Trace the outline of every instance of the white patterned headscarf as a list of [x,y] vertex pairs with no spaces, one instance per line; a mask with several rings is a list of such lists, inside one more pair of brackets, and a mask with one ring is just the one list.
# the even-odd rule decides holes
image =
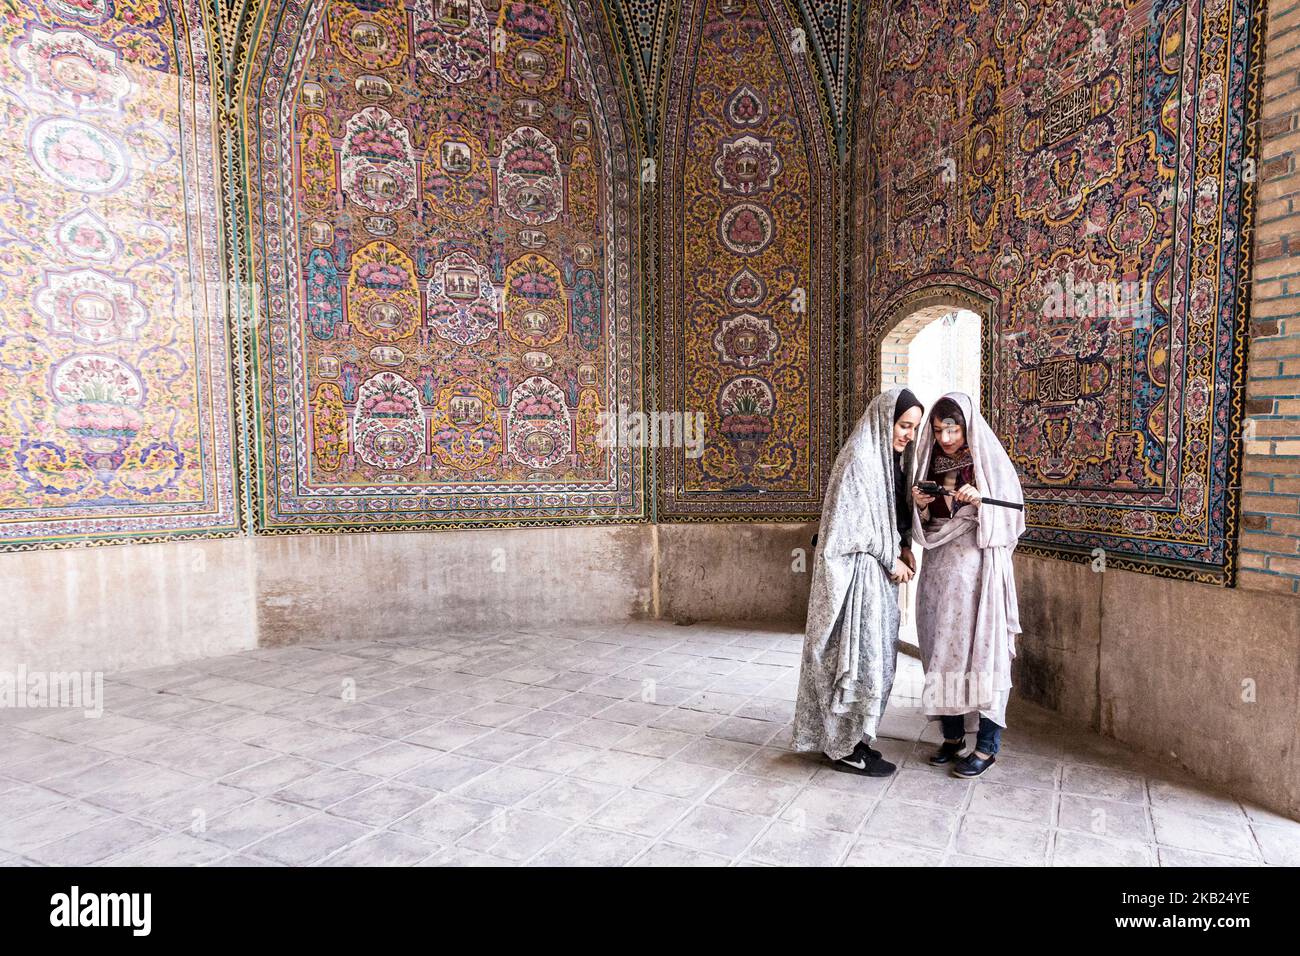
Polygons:
[[[899,387],[884,391],[871,402],[841,450],[830,475],[820,532],[823,554],[832,557],[862,552],[871,554],[886,567],[891,567],[899,551],[899,532],[895,502],[895,470],[893,454],[893,431],[896,404],[904,389]],[[910,476],[913,444],[909,443],[902,462],[904,476]]]

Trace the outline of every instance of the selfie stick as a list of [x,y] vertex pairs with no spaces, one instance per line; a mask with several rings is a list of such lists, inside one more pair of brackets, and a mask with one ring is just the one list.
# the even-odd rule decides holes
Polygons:
[[[985,497],[980,497],[980,503],[1017,510],[1023,511],[1024,507],[1022,503],[1012,502]],[[923,493],[927,494],[936,495],[942,493],[945,497],[949,497],[953,494],[949,492],[942,492],[934,482],[921,482],[916,485]],[[927,485],[934,486],[934,491],[930,490]]]
[[1024,507],[1022,503],[1004,501],[985,497],[980,497],[980,505],[986,504],[1023,511]]

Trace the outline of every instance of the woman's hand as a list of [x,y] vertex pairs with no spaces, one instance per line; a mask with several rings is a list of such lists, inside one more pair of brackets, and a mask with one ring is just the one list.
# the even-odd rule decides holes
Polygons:
[[970,504],[978,507],[981,500],[981,494],[973,485],[968,483],[959,488],[954,496],[957,501],[964,504]]
[[903,548],[900,552],[900,559],[915,575],[916,569],[916,564],[914,555],[910,548]]
[[911,490],[914,501],[919,509],[925,509],[935,500],[935,496],[928,495],[921,491],[918,485],[913,485]]
[[911,580],[913,576],[913,572],[911,568],[900,559],[896,559],[890,576],[892,581],[896,583],[904,583]]

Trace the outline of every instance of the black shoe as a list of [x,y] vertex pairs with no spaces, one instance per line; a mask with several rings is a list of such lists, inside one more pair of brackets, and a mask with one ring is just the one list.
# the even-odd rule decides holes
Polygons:
[[957,742],[944,741],[939,749],[929,759],[930,765],[941,766],[950,763],[964,756],[966,751],[966,745],[964,740]]
[[995,756],[991,755],[987,758],[980,758],[973,752],[961,760],[952,768],[953,775],[969,778],[978,776],[985,772],[996,760]]
[[852,753],[842,758],[832,761],[832,766],[839,771],[874,777],[886,777],[894,773],[896,766],[890,762],[883,759],[878,752],[874,751],[863,742],[859,742]]

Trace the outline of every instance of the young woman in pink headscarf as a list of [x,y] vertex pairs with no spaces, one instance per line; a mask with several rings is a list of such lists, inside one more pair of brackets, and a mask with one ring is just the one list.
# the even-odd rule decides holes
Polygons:
[[[917,475],[941,488],[936,494],[926,494],[917,484],[911,489],[916,509],[912,539],[924,550],[917,586],[916,611],[918,639],[926,675],[922,710],[942,723],[944,742],[929,761],[936,766],[952,764],[954,774],[968,778],[980,775],[996,760],[1011,684],[1011,662],[1015,654],[1015,635],[1021,632],[1011,553],[1025,528],[1022,487],[1009,457],[969,396],[955,391],[938,400],[928,417],[929,427],[918,429]],[[964,739],[971,731],[977,734],[975,749],[967,754]]]

